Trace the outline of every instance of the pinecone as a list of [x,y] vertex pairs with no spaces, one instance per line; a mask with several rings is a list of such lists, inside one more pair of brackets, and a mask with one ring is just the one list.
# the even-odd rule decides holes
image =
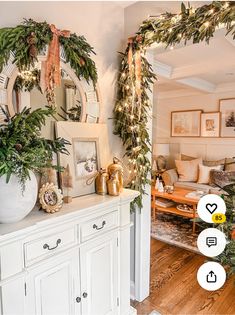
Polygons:
[[20,143],[18,143],[15,145],[15,149],[18,151],[21,151],[23,147],[22,146]]
[[37,55],[37,49],[35,45],[31,45],[29,51],[31,57],[36,57]]
[[81,66],[84,66],[85,64],[85,60],[82,58],[80,58],[80,62]]

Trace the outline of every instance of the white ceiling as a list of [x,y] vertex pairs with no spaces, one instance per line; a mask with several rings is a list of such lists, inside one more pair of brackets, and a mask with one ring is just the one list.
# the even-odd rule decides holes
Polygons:
[[154,69],[159,78],[158,86],[157,90],[160,97],[165,97],[171,95],[186,95],[198,93],[211,93],[235,90],[235,41],[229,37],[225,37],[225,33],[223,29],[216,32],[215,37],[211,40],[209,45],[205,43],[195,44],[190,43],[186,46],[181,45],[174,48],[173,50],[167,49],[161,45],[155,47],[152,50],[154,54]]

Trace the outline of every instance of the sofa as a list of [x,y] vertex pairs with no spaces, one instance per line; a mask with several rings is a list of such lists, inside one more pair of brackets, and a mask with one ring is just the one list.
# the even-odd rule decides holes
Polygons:
[[[202,160],[202,158],[197,158],[181,154],[179,160],[175,160],[176,168],[167,170],[162,174],[162,178],[165,185],[173,185],[174,187],[188,189],[205,191],[203,192],[207,193],[220,194],[224,191],[221,188],[231,183],[235,183],[235,158],[225,158],[220,160],[214,161],[210,161]],[[210,177],[205,179],[203,176],[202,172],[206,173],[206,177]],[[187,176],[187,172],[183,169],[187,167],[189,175]],[[192,172],[197,172],[197,174],[195,173]],[[184,171],[186,174],[185,176]]]

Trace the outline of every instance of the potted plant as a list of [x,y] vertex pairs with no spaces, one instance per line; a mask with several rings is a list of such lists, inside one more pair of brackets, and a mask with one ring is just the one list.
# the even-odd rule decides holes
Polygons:
[[35,172],[39,172],[43,168],[47,168],[52,167],[59,168],[52,164],[53,153],[63,153],[68,154],[66,146],[69,142],[64,139],[60,138],[53,140],[49,140],[41,137],[41,128],[45,124],[46,118],[55,115],[55,110],[49,106],[32,111],[26,108],[21,112],[11,117],[2,109],[5,116],[5,121],[0,126],[0,223],[7,223],[16,222],[24,218],[34,207],[37,199],[38,189],[37,181],[35,176]]

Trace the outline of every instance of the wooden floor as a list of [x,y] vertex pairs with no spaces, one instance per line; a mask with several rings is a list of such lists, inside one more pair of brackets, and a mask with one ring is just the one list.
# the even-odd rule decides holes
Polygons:
[[141,303],[133,302],[133,306],[137,309],[138,315],[146,315],[155,309],[163,315],[168,314],[186,315],[207,314],[219,315],[222,314],[235,314],[235,277],[228,280],[222,289],[212,292],[202,289],[198,284],[196,278],[196,274],[199,267],[205,261],[204,257],[174,246],[168,245],[159,241],[152,239],[151,244],[151,286],[150,295],[146,300]]

